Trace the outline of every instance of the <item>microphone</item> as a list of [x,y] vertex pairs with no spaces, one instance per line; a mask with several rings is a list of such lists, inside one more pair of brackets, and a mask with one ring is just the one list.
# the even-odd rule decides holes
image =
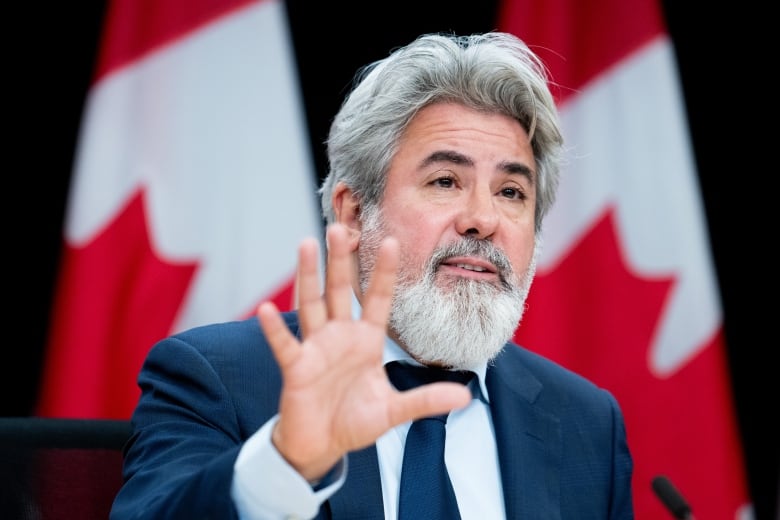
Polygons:
[[658,475],[652,479],[651,485],[653,490],[658,498],[671,513],[675,519],[682,520],[695,520],[690,507],[684,498],[667,477],[663,475]]

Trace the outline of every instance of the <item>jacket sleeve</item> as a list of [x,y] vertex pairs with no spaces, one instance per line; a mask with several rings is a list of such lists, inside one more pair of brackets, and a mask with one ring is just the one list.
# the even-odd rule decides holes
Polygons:
[[220,377],[211,364],[201,353],[179,338],[173,337],[162,340],[151,349],[139,374],[138,383],[141,389],[141,397],[132,417],[134,431],[124,449],[123,485],[115,499],[110,516],[111,520],[185,518],[238,518],[230,494],[234,464],[242,443],[242,438],[232,401]]

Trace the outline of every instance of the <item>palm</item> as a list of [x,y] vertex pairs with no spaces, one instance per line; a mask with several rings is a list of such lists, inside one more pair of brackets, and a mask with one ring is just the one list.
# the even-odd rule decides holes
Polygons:
[[274,442],[282,455],[306,478],[316,478],[322,475],[346,453],[369,445],[391,427],[420,416],[445,412],[467,403],[469,394],[462,386],[449,383],[439,383],[400,393],[391,386],[381,363],[387,321],[391,305],[398,255],[397,242],[388,239],[379,252],[371,283],[362,301],[362,316],[356,320],[352,318],[351,254],[345,229],[338,224],[328,229],[329,254],[325,293],[320,290],[317,263],[317,243],[309,239],[302,244],[299,253],[298,283],[299,315],[304,341],[300,342],[290,333],[273,304],[263,304],[257,313],[282,371],[283,385],[280,402],[280,419],[274,432]]

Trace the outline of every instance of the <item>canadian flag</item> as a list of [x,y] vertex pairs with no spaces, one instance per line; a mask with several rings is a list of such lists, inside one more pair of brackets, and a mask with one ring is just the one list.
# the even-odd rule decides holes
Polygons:
[[297,247],[302,237],[322,234],[314,171],[284,4],[279,0],[111,0],[107,5],[103,37],[94,80],[87,97],[66,215],[63,252],[46,354],[37,415],[90,418],[129,418],[139,395],[135,380],[148,349],[159,339],[174,332],[208,322],[236,319],[249,315],[262,299],[272,299],[283,309],[290,308]]
[[687,500],[697,518],[712,520],[752,517],[726,357],[720,301],[710,249],[673,46],[657,0],[503,0],[499,16],[500,29],[517,34],[541,55],[550,70],[562,118],[568,151],[558,198],[545,223],[543,249],[527,311],[514,339],[584,375],[613,392],[625,413],[628,439],[635,463],[634,486],[636,518],[649,520],[670,517],[650,488],[653,477],[665,474]]

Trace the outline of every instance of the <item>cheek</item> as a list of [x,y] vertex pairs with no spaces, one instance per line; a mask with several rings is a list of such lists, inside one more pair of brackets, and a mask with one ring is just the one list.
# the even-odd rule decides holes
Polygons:
[[513,261],[513,265],[515,265],[517,270],[523,273],[527,270],[531,263],[533,258],[533,249],[529,248],[528,250],[524,251],[517,261]]
[[502,248],[509,258],[509,262],[512,264],[512,268],[517,276],[523,276],[533,260],[534,254],[534,235],[532,231],[527,233],[515,234],[514,238],[508,242],[504,242],[507,246]]
[[433,212],[428,213],[401,208],[397,211],[388,208],[384,211],[388,234],[395,237],[399,242],[402,257],[401,261],[403,266],[408,267],[412,266],[417,267],[423,266],[433,252],[445,239],[445,232],[447,228],[446,219],[440,214]]
[[401,256],[401,269],[405,269],[410,268],[416,271],[421,270],[430,257],[434,250],[438,244],[437,240],[430,234],[426,232],[425,226],[420,223],[411,223],[403,229],[407,231],[396,235],[399,241]]

